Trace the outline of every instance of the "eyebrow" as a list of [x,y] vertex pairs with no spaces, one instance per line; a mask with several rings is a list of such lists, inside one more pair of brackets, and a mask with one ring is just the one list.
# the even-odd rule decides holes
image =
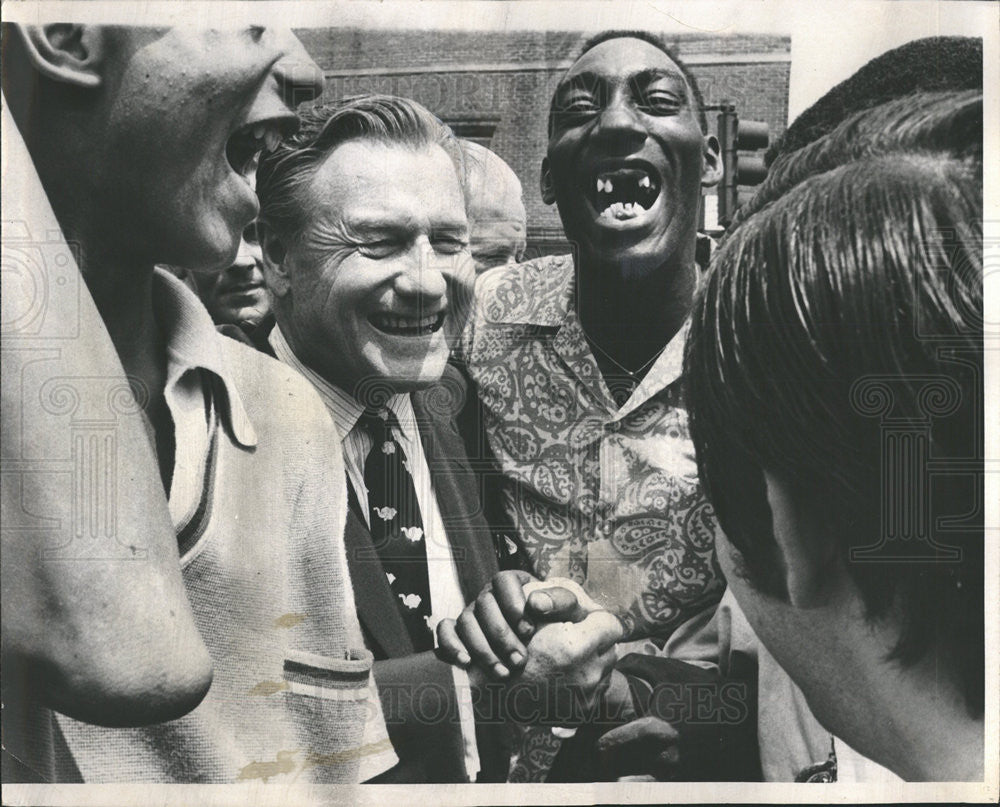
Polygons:
[[[357,236],[366,237],[388,234],[397,235],[411,232],[418,226],[415,218],[411,216],[389,216],[362,213],[354,217],[349,218],[346,223],[349,230]],[[458,219],[437,222],[431,221],[431,231],[438,233],[447,233],[468,234],[468,224]]]
[[411,229],[415,222],[411,217],[386,217],[375,215],[361,215],[348,218],[346,223],[350,230],[358,234],[365,235],[389,232],[399,232]]
[[665,68],[649,68],[633,75],[629,80],[634,83],[647,84],[659,79],[667,79],[679,81],[684,87],[686,92],[687,83],[682,73],[676,70]]
[[[687,83],[683,75],[679,70],[665,67],[654,67],[641,70],[626,77],[627,82],[635,84],[647,84],[662,78],[677,80],[686,87]],[[556,93],[573,88],[574,85],[583,84],[590,86],[609,83],[608,76],[588,71],[563,79],[556,88]]]

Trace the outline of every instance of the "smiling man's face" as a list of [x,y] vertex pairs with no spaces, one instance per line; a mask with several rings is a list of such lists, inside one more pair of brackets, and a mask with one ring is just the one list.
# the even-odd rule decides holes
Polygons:
[[406,393],[438,381],[449,357],[449,342],[459,334],[474,274],[468,250],[468,226],[460,181],[450,157],[440,145],[416,146],[357,140],[338,145],[316,172],[301,204],[306,217],[300,236],[291,243],[283,262],[290,284],[290,329],[296,353],[330,382],[361,399],[366,383]]
[[542,192],[546,203],[557,203],[565,232],[586,256],[602,263],[617,262],[626,274],[641,276],[688,251],[693,258],[701,186],[717,180],[718,155],[714,139],[703,136],[693,94],[679,67],[665,52],[643,40],[625,37],[604,41],[585,53],[570,69],[556,90],[547,156],[543,165]]
[[223,268],[235,259],[242,229],[256,217],[258,205],[252,182],[258,154],[297,126],[295,106],[316,96],[322,88],[322,73],[291,32],[253,26],[242,29],[115,29],[114,61],[107,75],[101,138],[87,182],[92,183],[94,203],[104,207],[121,243],[115,247],[123,260],[171,264],[191,269]]

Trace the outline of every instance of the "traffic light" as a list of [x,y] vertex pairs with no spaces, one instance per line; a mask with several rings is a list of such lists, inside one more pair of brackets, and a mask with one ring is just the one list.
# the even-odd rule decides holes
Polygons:
[[739,119],[734,104],[723,104],[718,115],[718,135],[720,143],[724,172],[718,193],[718,223],[724,227],[729,225],[739,204],[739,187],[759,185],[767,175],[763,154],[740,155],[738,151],[754,151],[765,149],[769,143],[769,128],[766,122]]

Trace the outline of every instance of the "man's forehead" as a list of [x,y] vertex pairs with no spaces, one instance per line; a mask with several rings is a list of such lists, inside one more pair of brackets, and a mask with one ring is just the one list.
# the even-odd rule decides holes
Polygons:
[[629,77],[640,73],[653,71],[674,76],[683,81],[684,77],[680,68],[668,54],[650,42],[632,37],[618,37],[600,43],[583,54],[569,69],[560,83],[560,87],[585,74],[597,76],[618,77]]
[[343,184],[382,186],[389,190],[394,189],[401,175],[396,170],[417,163],[425,172],[432,163],[436,174],[454,179],[457,192],[461,197],[461,184],[458,168],[444,147],[436,143],[415,145],[408,143],[382,140],[376,137],[360,137],[349,139],[335,146],[323,159],[313,178],[314,184],[323,187],[334,181]]
[[521,184],[516,175],[500,158],[495,158],[492,162],[472,170],[467,170],[467,185],[466,189],[470,211],[476,214],[483,212],[488,214],[513,210],[523,209]]
[[[407,143],[388,142],[373,138],[356,138],[337,145],[326,157],[309,182],[309,202],[313,207],[342,217],[351,227],[374,229],[392,227],[407,228],[416,221],[427,219],[465,223],[465,207],[461,184],[454,162],[442,146],[432,143],[415,146]],[[415,194],[415,188],[433,184],[431,195]]]

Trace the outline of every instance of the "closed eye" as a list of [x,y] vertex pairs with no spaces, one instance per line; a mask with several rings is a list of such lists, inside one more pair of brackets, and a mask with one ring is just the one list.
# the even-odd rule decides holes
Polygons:
[[388,257],[397,253],[403,248],[397,241],[388,239],[377,240],[365,242],[358,245],[358,250],[364,255],[376,259]]
[[599,109],[596,99],[589,97],[578,97],[566,101],[562,107],[561,112],[569,114],[577,114],[596,113]]
[[675,95],[671,93],[659,91],[646,92],[641,99],[641,108],[651,114],[656,115],[668,115],[675,114],[681,109],[682,101]]
[[435,251],[442,254],[457,254],[467,248],[468,244],[467,240],[454,236],[435,236],[432,241],[432,245]]

